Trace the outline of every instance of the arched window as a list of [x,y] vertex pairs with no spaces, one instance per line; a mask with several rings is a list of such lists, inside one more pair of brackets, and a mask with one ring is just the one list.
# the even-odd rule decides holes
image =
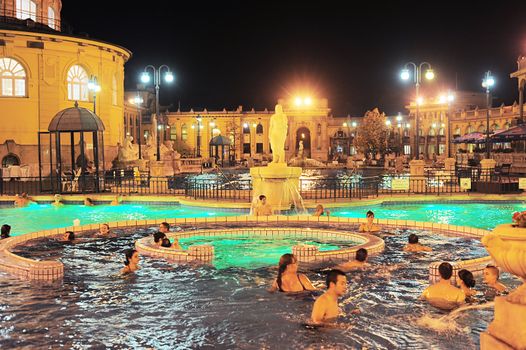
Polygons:
[[439,130],[439,134],[440,136],[444,136],[445,134],[445,130],[442,126]]
[[493,132],[499,130],[499,125],[496,123],[494,123],[491,128],[491,132],[492,130]]
[[487,132],[486,131],[486,130],[485,126],[481,124],[481,126],[480,124],[477,131],[483,133]]
[[88,87],[89,79],[85,69],[78,65],[74,65],[69,69],[67,77],[68,95],[68,100],[81,101],[88,101]]
[[504,129],[506,130],[510,128],[511,124],[508,122],[507,121],[504,125]]
[[186,124],[183,124],[181,127],[181,139],[182,141],[186,141],[188,137],[188,133]]
[[52,7],[48,7],[48,26],[51,28],[56,30],[58,26],[56,25],[55,20],[55,12],[53,8]]
[[1,85],[0,96],[5,96],[26,97],[26,74],[25,70],[21,64],[17,61],[13,59],[9,58],[0,58],[0,77]]
[[259,123],[256,128],[256,133],[259,134],[263,134],[263,126]]
[[23,20],[29,18],[34,21],[36,22],[36,4],[34,1],[28,0],[16,0],[16,17]]
[[457,127],[454,132],[455,137],[456,136],[460,136],[461,135],[461,131],[460,127]]
[[170,139],[174,141],[177,140],[177,129],[175,124],[170,126]]
[[436,132],[435,128],[431,127],[428,132],[428,136],[436,136]]
[[117,105],[118,104],[118,100],[117,95],[118,97],[117,90],[117,80],[115,74],[112,79],[112,101],[113,105]]
[[11,153],[10,153],[2,158],[2,167],[5,168],[6,168],[13,165],[20,165],[20,159],[15,154]]
[[467,127],[466,134],[473,133],[475,131],[474,126],[470,125]]

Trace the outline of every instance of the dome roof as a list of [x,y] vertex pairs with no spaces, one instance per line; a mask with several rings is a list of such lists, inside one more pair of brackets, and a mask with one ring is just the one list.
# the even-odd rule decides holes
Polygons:
[[53,132],[60,132],[83,131],[89,132],[98,131],[104,131],[105,129],[104,125],[100,118],[94,113],[86,108],[78,107],[78,103],[76,101],[75,107],[64,109],[56,114],[51,121],[48,127],[48,131]]
[[211,139],[209,144],[213,146],[220,145],[230,145],[231,143],[229,139],[228,138],[221,135],[217,135],[219,136],[216,136]]

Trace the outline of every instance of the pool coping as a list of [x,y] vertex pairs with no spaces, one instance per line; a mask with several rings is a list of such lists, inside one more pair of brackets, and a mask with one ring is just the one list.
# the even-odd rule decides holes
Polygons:
[[[38,231],[9,238],[0,241],[0,270],[4,271],[19,277],[32,280],[50,280],[62,279],[64,272],[64,265],[59,261],[38,261],[18,256],[10,251],[17,246],[33,239],[57,236],[63,234],[67,231],[73,231],[78,234],[85,232],[98,230],[102,224],[91,224],[80,226],[73,226],[48,230]],[[167,222],[171,225],[195,225],[208,224],[257,223],[279,225],[279,223],[341,225],[339,224],[350,225],[357,231],[359,225],[367,220],[363,218],[319,217],[305,215],[301,216],[283,216],[279,215],[262,217],[250,216],[233,216],[205,218],[172,218],[144,220],[130,220],[108,223],[113,228],[138,227],[146,227]],[[399,228],[420,229],[447,235],[479,239],[491,231],[470,227],[409,220],[375,219],[375,223],[387,228]],[[436,280],[438,271],[433,262],[430,266],[430,283]],[[481,266],[481,258],[477,258],[474,266]],[[465,266],[469,265],[469,260],[463,262]]]

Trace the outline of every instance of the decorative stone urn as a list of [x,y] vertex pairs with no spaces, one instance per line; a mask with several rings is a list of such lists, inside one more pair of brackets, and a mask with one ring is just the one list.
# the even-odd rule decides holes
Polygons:
[[[520,349],[526,349],[526,283],[524,283],[507,296],[495,297],[495,309],[493,322],[488,327],[487,331],[481,334],[481,350]],[[482,239],[483,244],[499,267],[508,272],[520,277],[526,282],[526,228],[521,227],[517,227],[511,224],[504,224],[496,227],[491,234],[486,235]]]

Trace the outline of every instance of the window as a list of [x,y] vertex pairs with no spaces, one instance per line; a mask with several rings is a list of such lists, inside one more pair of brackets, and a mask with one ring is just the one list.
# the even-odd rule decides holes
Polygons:
[[52,7],[48,7],[48,26],[53,29],[57,29],[58,26],[56,25],[55,20],[55,12],[53,8]]
[[263,153],[263,143],[256,143],[256,153],[261,154]]
[[461,135],[461,131],[460,127],[457,127],[454,132],[455,137],[456,136],[460,136]]
[[438,154],[441,155],[445,153],[445,149],[446,145],[444,144],[439,144]]
[[404,145],[404,155],[408,155],[411,154],[411,146],[409,145]]
[[112,79],[112,103],[114,106],[118,105],[118,100],[117,95],[118,97],[117,90],[117,80],[115,74]]
[[5,168],[6,168],[13,165],[20,165],[20,159],[15,155],[11,153],[7,154],[2,160],[2,167]]
[[474,132],[475,129],[474,128],[472,125],[469,125],[466,131],[466,135],[467,134]]
[[246,154],[251,154],[251,150],[250,143],[244,143],[243,146],[243,153]]
[[74,65],[69,69],[67,77],[68,97],[69,100],[80,101],[88,101],[88,85],[89,81],[88,76],[86,72],[82,67],[78,65]]
[[436,132],[435,128],[432,127],[429,129],[428,136],[436,136]]
[[32,20],[36,22],[36,3],[30,0],[16,0],[16,17],[23,20],[29,18]]
[[439,134],[440,136],[444,136],[445,134],[445,130],[443,127],[439,129]]
[[258,124],[256,128],[256,133],[259,134],[263,134],[263,126],[260,124]]
[[186,141],[188,137],[188,133],[186,124],[183,124],[181,127],[181,139],[182,141]]
[[170,140],[174,140],[173,141],[177,140],[177,132],[176,125],[171,125],[170,128]]
[[243,133],[246,134],[250,134],[250,127],[248,123],[245,123],[243,126]]
[[478,131],[478,132],[485,133],[486,131],[486,130],[485,126],[481,124],[480,126],[479,124]]
[[1,85],[0,96],[5,96],[26,97],[26,74],[25,70],[21,64],[17,61],[13,59],[9,58],[0,58],[0,77]]

